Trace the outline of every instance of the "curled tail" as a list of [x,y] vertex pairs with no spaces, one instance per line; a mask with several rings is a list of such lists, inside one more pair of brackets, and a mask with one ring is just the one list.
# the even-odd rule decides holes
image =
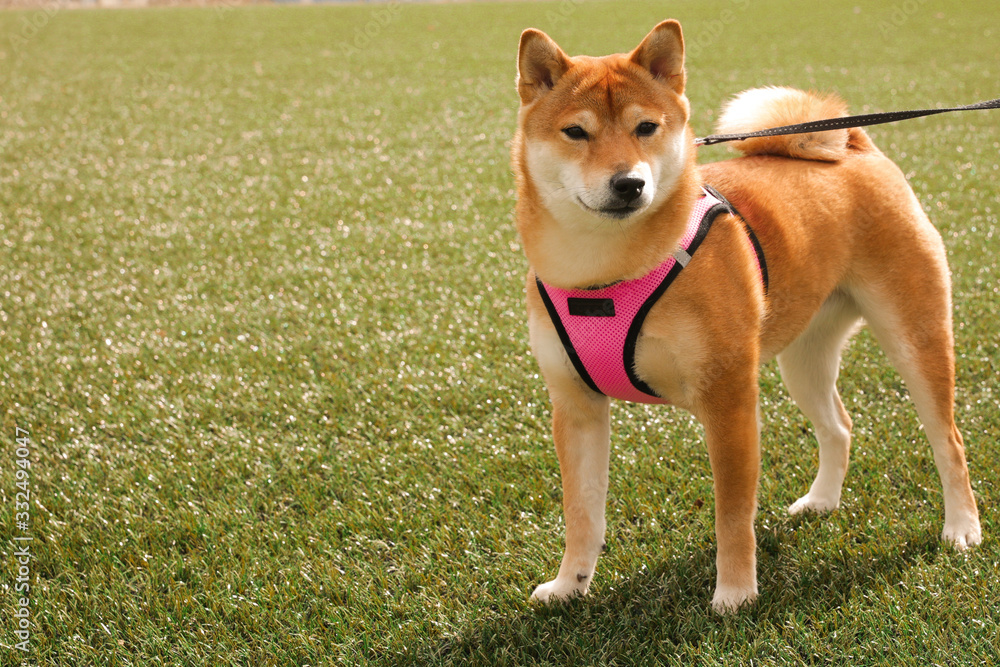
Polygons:
[[[847,116],[847,104],[835,95],[821,95],[785,87],[766,87],[743,91],[724,106],[716,131],[721,134],[752,132],[768,128],[839,117]],[[747,155],[776,155],[818,161],[837,161],[847,156],[849,150],[877,150],[864,131],[858,128],[851,128],[778,136],[754,138],[732,143],[733,148]]]

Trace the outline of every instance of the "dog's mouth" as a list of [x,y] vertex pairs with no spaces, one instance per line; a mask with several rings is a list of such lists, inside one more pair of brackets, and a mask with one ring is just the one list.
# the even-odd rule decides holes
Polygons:
[[577,197],[578,204],[587,211],[601,217],[613,219],[624,219],[631,216],[643,208],[643,204],[636,202],[623,204],[619,206],[596,208],[589,206],[579,197]]

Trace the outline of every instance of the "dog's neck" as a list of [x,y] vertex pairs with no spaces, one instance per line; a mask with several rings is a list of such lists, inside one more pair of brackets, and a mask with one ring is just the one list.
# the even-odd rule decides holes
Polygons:
[[531,211],[519,210],[519,218],[526,215],[535,216],[535,222],[529,230],[522,227],[522,240],[527,257],[537,276],[548,284],[567,289],[596,287],[641,277],[659,265],[677,249],[701,187],[701,180],[693,159],[681,174],[673,191],[656,209],[637,221],[609,221],[604,225],[586,231],[577,225],[567,225],[555,219],[543,206]]

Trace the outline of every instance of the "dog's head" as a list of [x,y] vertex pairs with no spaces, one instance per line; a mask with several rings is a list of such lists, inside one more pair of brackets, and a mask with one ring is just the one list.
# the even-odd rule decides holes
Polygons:
[[683,37],[679,23],[672,20],[659,23],[631,53],[594,58],[583,56],[569,58],[547,34],[531,28],[522,33],[519,47],[517,88],[521,101],[519,132],[521,169],[549,213],[561,224],[595,229],[608,220],[627,221],[642,219],[668,199],[687,163],[692,141],[687,127],[689,105],[684,93],[685,82]]

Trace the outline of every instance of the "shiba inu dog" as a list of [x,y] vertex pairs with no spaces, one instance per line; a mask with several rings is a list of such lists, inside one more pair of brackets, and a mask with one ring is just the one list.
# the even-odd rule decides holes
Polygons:
[[[949,271],[943,244],[900,171],[859,128],[742,141],[743,157],[699,167],[685,94],[684,44],[680,24],[671,20],[658,24],[630,54],[569,57],[545,33],[525,30],[519,44],[517,88],[521,103],[511,159],[517,178],[517,228],[528,260],[527,303],[531,346],[551,396],[554,440],[564,488],[565,552],[556,578],[536,588],[531,598],[544,602],[587,593],[605,540],[605,506],[608,483],[611,397],[667,403],[689,410],[703,423],[714,481],[718,581],[711,605],[724,613],[757,597],[754,523],[759,466],[758,367],[775,356],[791,396],[814,425],[819,443],[819,470],[809,490],[788,508],[791,513],[836,509],[848,464],[852,424],[836,389],[841,349],[864,321],[906,382],[932,448],[944,491],[944,539],[960,550],[981,542],[981,529],[960,435],[953,418],[954,362]],[[727,105],[718,131],[741,132],[846,114],[841,101],[783,87],[746,91]]]

